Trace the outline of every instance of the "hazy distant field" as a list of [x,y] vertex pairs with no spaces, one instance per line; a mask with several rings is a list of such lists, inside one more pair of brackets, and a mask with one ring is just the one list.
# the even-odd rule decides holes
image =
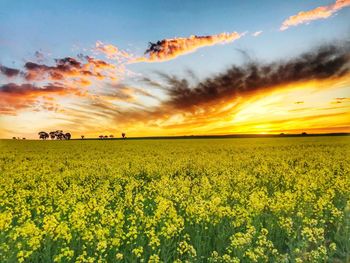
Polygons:
[[0,141],[0,262],[114,262],[118,261],[139,262],[264,262],[349,262],[350,256],[350,137],[309,137],[304,138],[215,139],[94,141]]

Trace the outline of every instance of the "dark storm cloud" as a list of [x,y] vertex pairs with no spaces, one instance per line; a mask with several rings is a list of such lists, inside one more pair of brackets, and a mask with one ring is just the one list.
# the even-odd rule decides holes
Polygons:
[[[350,69],[350,48],[349,41],[338,45],[333,45],[323,46],[294,58],[284,61],[269,63],[250,62],[242,66],[233,66],[224,72],[198,82],[194,85],[187,79],[165,74],[159,74],[165,83],[164,86],[169,96],[168,100],[163,103],[174,108],[182,109],[222,100],[228,100],[245,93],[253,93],[280,86],[297,82],[312,80],[320,80],[340,77],[349,73]],[[152,85],[152,81],[147,79],[147,83]]]

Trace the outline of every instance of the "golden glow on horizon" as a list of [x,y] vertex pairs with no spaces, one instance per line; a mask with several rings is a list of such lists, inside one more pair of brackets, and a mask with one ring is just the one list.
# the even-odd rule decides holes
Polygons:
[[107,135],[112,134],[118,137],[122,132],[126,132],[129,137],[142,136],[231,134],[254,133],[264,134],[269,133],[299,133],[304,131],[309,133],[350,132],[350,79],[349,76],[338,79],[319,81],[312,81],[275,88],[271,90],[237,98],[222,105],[213,105],[206,109],[202,108],[193,113],[189,112],[185,113],[179,112],[155,118],[151,117],[140,120],[132,120],[125,122],[117,122],[113,116],[118,112],[111,112],[113,101],[108,102],[110,108],[97,112],[83,104],[74,106],[74,98],[58,100],[65,107],[55,112],[19,112],[17,116],[3,116],[1,126],[5,128],[0,136],[7,138],[14,136],[36,138],[38,130],[54,130],[59,128],[71,132],[75,138],[83,134],[87,137],[96,137],[101,134]]

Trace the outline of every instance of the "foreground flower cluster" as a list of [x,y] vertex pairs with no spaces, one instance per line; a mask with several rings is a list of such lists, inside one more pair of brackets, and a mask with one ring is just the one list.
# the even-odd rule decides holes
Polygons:
[[0,262],[337,262],[347,262],[350,251],[350,139],[346,137],[242,139],[146,140],[103,141],[0,141]]

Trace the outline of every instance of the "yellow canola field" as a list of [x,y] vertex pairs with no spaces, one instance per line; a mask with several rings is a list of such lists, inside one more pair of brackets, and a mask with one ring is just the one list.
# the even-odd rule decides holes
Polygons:
[[296,138],[135,140],[123,140],[19,141],[0,141],[0,262],[297,262],[350,262],[350,137],[304,137]]

